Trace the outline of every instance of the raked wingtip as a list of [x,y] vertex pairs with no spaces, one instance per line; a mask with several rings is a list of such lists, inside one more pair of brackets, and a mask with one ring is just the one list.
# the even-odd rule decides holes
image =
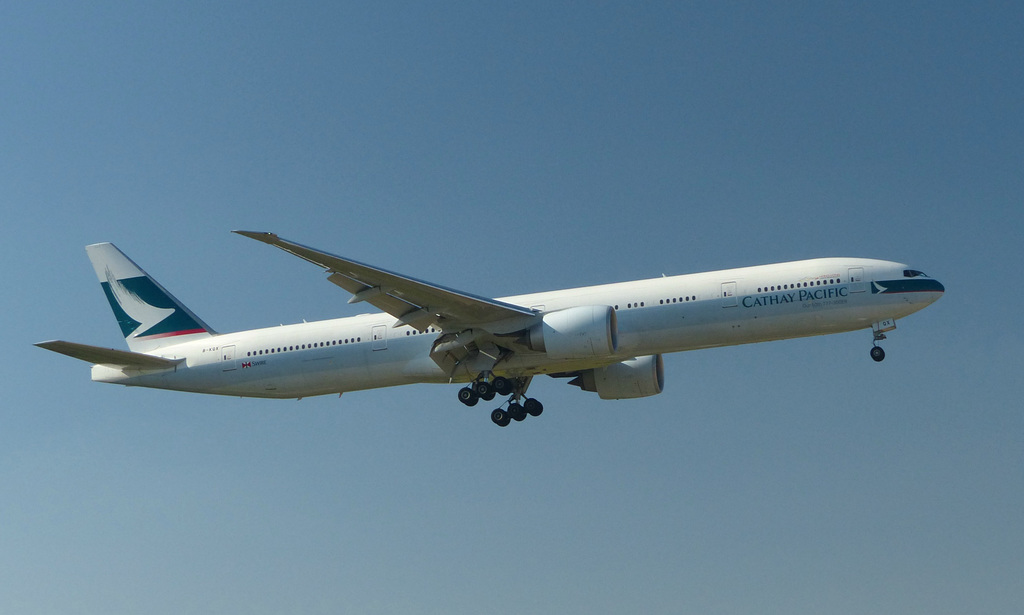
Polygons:
[[268,232],[259,232],[238,230],[234,230],[231,232],[266,243],[271,244],[278,240],[278,236],[276,234]]

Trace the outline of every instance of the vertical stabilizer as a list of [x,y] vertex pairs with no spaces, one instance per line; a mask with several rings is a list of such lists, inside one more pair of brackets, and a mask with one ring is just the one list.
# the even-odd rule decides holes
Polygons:
[[115,246],[109,242],[86,246],[86,251],[130,349],[135,352],[147,352],[161,347],[215,334],[213,330],[169,293]]

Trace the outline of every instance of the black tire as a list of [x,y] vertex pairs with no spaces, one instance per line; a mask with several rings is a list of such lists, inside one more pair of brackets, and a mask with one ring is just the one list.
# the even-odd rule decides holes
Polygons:
[[495,409],[491,414],[491,420],[497,425],[501,427],[505,427],[509,424],[510,420],[509,416],[505,412],[500,409]]
[[535,399],[530,398],[525,400],[523,406],[526,412],[531,416],[535,417],[540,416],[543,411],[543,405],[539,401]]
[[514,420],[518,422],[524,421],[527,416],[527,413],[523,406],[514,402],[509,405],[508,410],[508,415]]
[[878,346],[873,346],[870,352],[871,358],[876,362],[880,362],[884,360],[885,356],[885,352],[882,348]]
[[486,381],[480,381],[473,383],[472,387],[476,394],[482,398],[487,399],[489,394],[493,399],[494,391],[493,385]]
[[473,406],[478,403],[479,397],[474,390],[468,387],[464,387],[458,391],[458,400],[467,406]]
[[511,382],[506,378],[500,376],[496,376],[491,383],[497,395],[502,396],[511,395],[513,387]]

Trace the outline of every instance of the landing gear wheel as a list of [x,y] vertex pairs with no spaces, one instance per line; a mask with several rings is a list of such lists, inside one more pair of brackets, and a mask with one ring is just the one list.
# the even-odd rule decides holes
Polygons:
[[881,347],[877,346],[873,346],[870,352],[871,357],[875,362],[881,362],[885,357],[885,352]]
[[500,409],[495,409],[491,414],[491,419],[497,426],[504,427],[509,425],[511,419],[505,412]]
[[543,411],[543,405],[538,400],[530,398],[525,400],[523,406],[526,412],[531,416],[535,417],[540,416]]
[[523,406],[514,402],[509,404],[508,411],[508,415],[514,420],[518,422],[525,420],[527,413]]
[[489,401],[493,399],[495,395],[495,389],[492,384],[486,381],[478,381],[472,385],[474,392],[481,398],[487,401]]
[[497,376],[492,380],[491,385],[498,396],[509,396],[513,391],[513,385],[508,379],[500,376]]
[[479,397],[475,391],[468,387],[464,387],[458,391],[458,400],[467,406],[473,406],[477,404]]

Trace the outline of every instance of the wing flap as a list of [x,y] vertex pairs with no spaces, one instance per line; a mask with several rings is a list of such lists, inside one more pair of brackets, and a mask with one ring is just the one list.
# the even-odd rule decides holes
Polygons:
[[140,353],[56,340],[37,343],[34,345],[42,348],[94,364],[107,365],[127,369],[149,370],[170,369],[181,363],[184,359],[169,359]]
[[421,330],[433,325],[448,328],[464,327],[536,315],[532,309],[470,294],[419,280],[328,253],[283,239],[272,233],[244,231],[233,231],[238,234],[269,244],[324,268],[330,273],[328,280],[353,294],[351,302],[364,301],[414,327]]

